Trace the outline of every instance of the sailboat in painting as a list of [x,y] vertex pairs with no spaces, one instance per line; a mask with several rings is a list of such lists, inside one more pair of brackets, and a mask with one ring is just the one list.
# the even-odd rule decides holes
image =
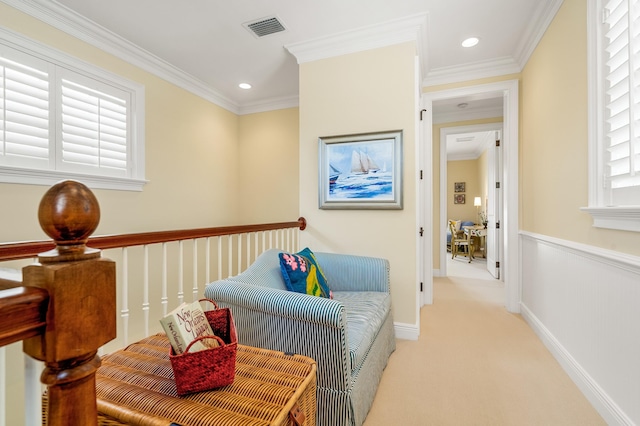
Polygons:
[[358,152],[354,150],[352,153],[351,172],[355,174],[365,174],[378,171],[380,168],[370,156],[362,151],[358,151]]
[[334,185],[337,181],[338,178],[341,173],[337,168],[330,164],[330,168],[329,181],[330,185]]

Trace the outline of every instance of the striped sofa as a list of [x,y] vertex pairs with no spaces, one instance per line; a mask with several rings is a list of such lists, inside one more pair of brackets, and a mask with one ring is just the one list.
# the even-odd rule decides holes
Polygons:
[[333,300],[287,291],[281,273],[277,248],[262,253],[247,270],[237,276],[213,282],[206,286],[205,297],[215,300],[222,307],[230,307],[238,332],[238,341],[242,344],[309,356],[317,361],[317,381],[318,425],[330,426],[343,425],[362,425],[372,404],[383,371],[391,354],[395,349],[395,341],[389,284],[389,264],[387,260],[369,257],[324,253],[315,253],[317,261],[323,270],[334,296]]

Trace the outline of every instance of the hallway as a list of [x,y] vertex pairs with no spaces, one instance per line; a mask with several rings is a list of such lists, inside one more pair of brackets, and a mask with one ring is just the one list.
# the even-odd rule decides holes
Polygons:
[[397,424],[418,426],[439,425],[556,425],[563,426],[605,425],[604,421],[574,384],[520,315],[509,314],[504,307],[504,285],[489,275],[482,260],[475,261],[470,264],[462,257],[453,261],[449,258],[447,267],[450,277],[434,279],[434,304],[425,306],[421,309],[421,333],[418,341],[398,340],[397,349],[390,359],[372,408],[364,425],[371,426]]

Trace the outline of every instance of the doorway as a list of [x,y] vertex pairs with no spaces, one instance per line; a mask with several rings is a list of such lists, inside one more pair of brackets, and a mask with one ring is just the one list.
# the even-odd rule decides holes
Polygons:
[[[502,121],[484,124],[444,127],[440,129],[440,219],[441,229],[447,230],[448,219],[460,219],[464,221],[470,220],[477,224],[481,222],[478,212],[490,213],[489,226],[485,228],[483,240],[486,244],[482,252],[482,258],[486,268],[494,278],[499,278],[499,257],[503,250],[502,234],[496,224],[500,222],[502,214],[500,189],[495,188],[496,177],[502,173],[498,170],[502,164],[496,157],[496,140],[499,140],[503,127]],[[472,161],[479,162],[482,155],[484,160],[478,167],[482,168],[473,181],[467,183],[466,203],[481,202],[475,209],[462,206],[468,213],[464,218],[450,212],[452,199],[456,195],[450,179],[450,161]],[[438,276],[447,276],[450,262],[447,255],[448,235],[445,231],[441,231],[439,247],[439,271]],[[500,106],[499,113],[502,117],[502,99],[498,98]],[[485,177],[482,181],[478,181],[479,176]],[[438,106],[434,105],[434,111],[438,111]]]
[[[501,223],[504,250],[500,266],[505,288],[505,305],[508,311],[516,313],[520,312],[520,272],[518,232],[519,228],[518,213],[518,80],[513,80],[507,81],[425,93],[422,104],[426,113],[424,118],[428,129],[433,129],[433,103],[442,100],[464,98],[503,98],[503,175],[497,178],[501,181],[504,202],[503,207],[503,218]],[[426,131],[424,135],[424,151],[433,152],[433,132]],[[424,290],[423,300],[427,303],[432,303],[433,297],[433,286],[428,284]],[[446,225],[446,218],[440,217],[440,222],[432,224],[441,234]],[[425,259],[425,269],[433,271],[433,259]],[[438,246],[442,247],[440,239],[436,239]]]

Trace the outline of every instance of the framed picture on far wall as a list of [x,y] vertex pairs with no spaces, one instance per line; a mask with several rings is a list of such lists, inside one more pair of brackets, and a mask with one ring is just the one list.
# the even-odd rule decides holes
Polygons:
[[454,187],[454,192],[458,193],[465,192],[465,182],[455,182]]
[[319,209],[402,209],[402,130],[326,137],[319,137]]
[[455,194],[454,197],[454,204],[465,204],[465,194]]

